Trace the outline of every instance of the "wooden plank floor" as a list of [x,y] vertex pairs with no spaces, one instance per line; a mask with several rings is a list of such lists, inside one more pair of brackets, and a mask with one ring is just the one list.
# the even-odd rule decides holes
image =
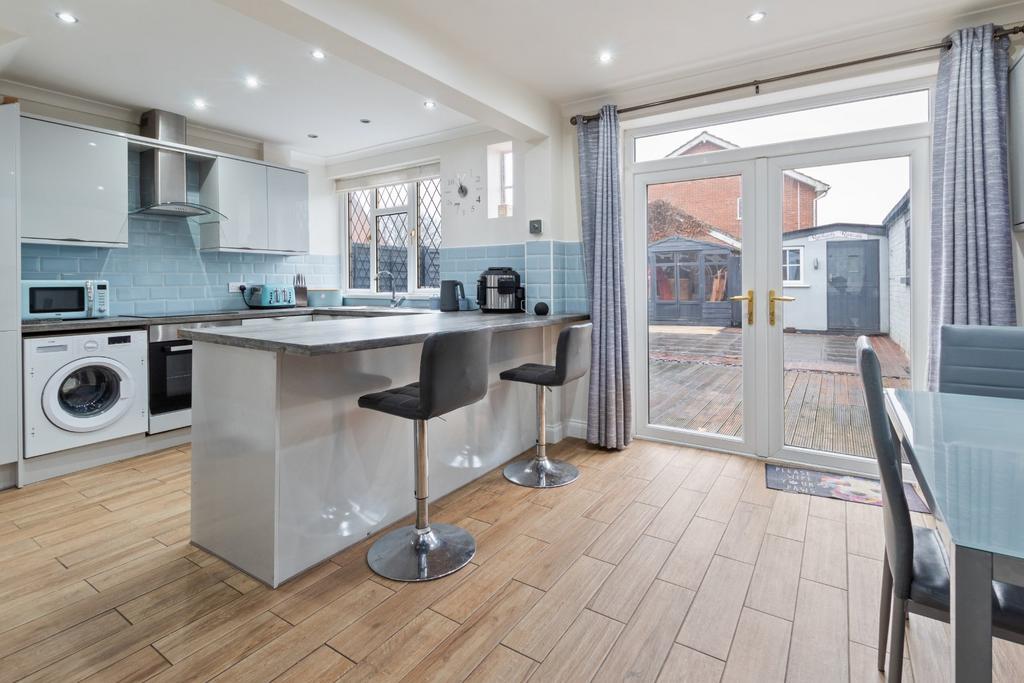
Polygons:
[[[675,326],[661,325],[650,328],[649,408],[652,424],[737,437],[742,433],[742,343],[738,328]],[[784,407],[786,444],[798,447],[873,458],[868,420],[856,368],[855,337],[831,334],[785,333]],[[909,387],[909,362],[903,350],[887,335],[871,337],[882,364],[884,385],[888,387]]]
[[[787,369],[784,374],[785,426],[786,444],[794,446],[873,458],[869,422],[858,375],[851,372]],[[723,365],[692,362],[670,362],[651,360],[649,383],[649,409],[653,424],[737,437],[742,431],[742,368],[737,365]],[[908,387],[908,379],[885,378],[886,387]]]
[[[882,545],[881,510],[874,507],[766,490],[762,465],[750,459],[638,441],[623,453],[607,453],[568,439],[551,450],[581,466],[582,478],[572,486],[543,492],[515,487],[493,472],[435,504],[435,520],[461,523],[478,537],[478,555],[467,569],[439,581],[406,585],[374,577],[365,566],[366,540],[273,591],[189,544],[189,449],[165,451],[0,494],[0,682],[9,681],[541,681],[880,681],[873,667]],[[904,672],[920,681],[947,681],[947,626],[912,617]],[[998,642],[995,659],[997,681],[1024,679],[1024,648]],[[915,523],[928,524],[931,518],[915,515]]]

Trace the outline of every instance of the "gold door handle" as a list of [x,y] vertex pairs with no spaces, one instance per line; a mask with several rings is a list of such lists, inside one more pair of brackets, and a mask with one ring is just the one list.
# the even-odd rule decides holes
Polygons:
[[754,291],[752,289],[747,291],[746,295],[733,296],[728,299],[731,301],[745,301],[747,304],[747,325],[754,325],[755,300]]
[[777,296],[774,290],[769,290],[769,322],[772,327],[776,324],[776,302],[791,302],[796,301],[796,298],[791,296]]

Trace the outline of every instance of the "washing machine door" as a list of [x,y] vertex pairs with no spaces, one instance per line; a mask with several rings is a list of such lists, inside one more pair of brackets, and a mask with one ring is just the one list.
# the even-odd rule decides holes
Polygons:
[[43,409],[47,418],[56,426],[67,431],[84,433],[99,430],[114,423],[126,413],[131,405],[135,390],[134,382],[127,367],[114,359],[99,357],[78,359],[64,366],[49,379],[44,388],[42,397]]

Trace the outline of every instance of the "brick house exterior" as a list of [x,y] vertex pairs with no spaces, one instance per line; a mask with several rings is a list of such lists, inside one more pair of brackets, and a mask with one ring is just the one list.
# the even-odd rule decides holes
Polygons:
[[[738,175],[652,185],[648,187],[648,204],[662,199],[697,219],[714,227],[738,241],[742,241],[742,222],[741,179]],[[816,224],[816,201],[830,189],[827,184],[795,171],[787,171],[784,180],[784,232],[812,227]],[[732,149],[736,145],[703,131],[696,137],[670,153],[666,158]]]

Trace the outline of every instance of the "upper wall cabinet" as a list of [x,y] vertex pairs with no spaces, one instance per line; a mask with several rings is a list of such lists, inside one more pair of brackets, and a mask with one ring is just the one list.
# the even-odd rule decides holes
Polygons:
[[262,165],[229,158],[216,158],[208,168],[202,180],[200,192],[200,203],[212,207],[225,216],[225,220],[204,222],[201,229],[201,248],[206,249],[233,250],[268,250],[267,178],[267,168]]
[[24,240],[80,243],[84,242],[107,246],[127,246],[128,190],[128,165],[127,140],[119,136],[23,117],[21,124],[21,235]]
[[293,252],[309,252],[309,223],[308,178],[305,173],[272,167],[267,167],[268,230],[269,249]]
[[208,250],[233,251],[287,252],[302,253],[308,251],[309,237],[308,214],[308,181],[305,173],[276,168],[230,158],[219,157],[204,169],[200,192],[200,202],[215,209],[225,216],[224,220],[203,222],[201,233],[201,247]]

